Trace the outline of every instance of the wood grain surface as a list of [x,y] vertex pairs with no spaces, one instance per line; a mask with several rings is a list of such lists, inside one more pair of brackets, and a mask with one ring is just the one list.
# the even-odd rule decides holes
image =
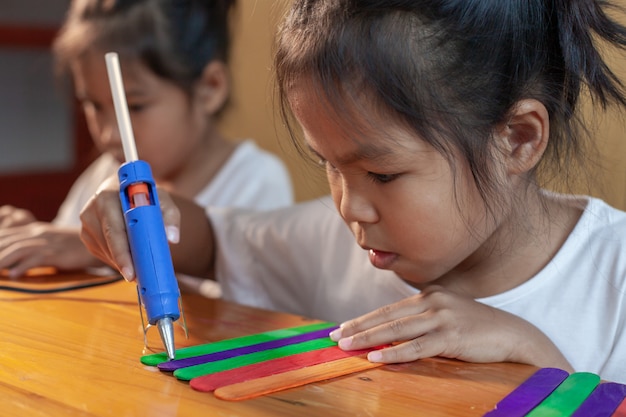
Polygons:
[[[152,351],[144,346],[134,284],[119,282],[110,285],[55,294],[33,295],[0,291],[0,304],[3,314],[3,324],[0,330],[0,394],[3,416],[215,416],[368,416],[481,416],[537,369],[517,364],[473,364],[436,358],[407,364],[388,365],[329,380],[310,384],[246,401],[231,402],[218,399],[211,393],[197,391],[171,375],[140,363],[140,357]],[[183,304],[190,335],[186,340],[183,329],[176,326],[176,347],[191,346],[255,333],[318,322],[309,318],[255,309],[218,300],[211,300],[192,295],[183,295]],[[92,279],[85,275],[68,274],[50,276],[55,283]],[[152,328],[148,333],[153,352],[162,351],[158,331]],[[3,284],[12,284],[5,278],[0,278]]]

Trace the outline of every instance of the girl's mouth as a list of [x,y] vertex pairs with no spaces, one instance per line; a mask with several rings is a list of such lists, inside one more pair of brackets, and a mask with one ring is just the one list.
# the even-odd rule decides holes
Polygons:
[[373,249],[370,249],[368,253],[371,264],[377,268],[382,269],[389,269],[394,261],[397,259],[398,255],[394,253],[381,251]]

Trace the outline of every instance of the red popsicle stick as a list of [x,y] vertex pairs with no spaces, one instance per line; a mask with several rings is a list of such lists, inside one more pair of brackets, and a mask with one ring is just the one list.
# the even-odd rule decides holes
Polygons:
[[213,391],[220,387],[268,376],[336,360],[365,354],[371,350],[344,351],[336,346],[332,347],[279,358],[242,367],[194,378],[190,382],[190,386],[195,390],[207,392]]

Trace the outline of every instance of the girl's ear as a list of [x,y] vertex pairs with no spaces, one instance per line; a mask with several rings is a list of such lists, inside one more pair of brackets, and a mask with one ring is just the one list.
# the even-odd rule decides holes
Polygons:
[[208,63],[205,67],[196,87],[196,96],[199,104],[205,113],[212,115],[218,112],[225,105],[230,93],[230,78],[228,68],[223,62],[215,60]]
[[536,99],[526,99],[519,101],[508,121],[499,131],[500,142],[507,164],[507,172],[513,175],[522,174],[531,170],[538,164],[546,148],[549,137],[549,117],[546,107]]

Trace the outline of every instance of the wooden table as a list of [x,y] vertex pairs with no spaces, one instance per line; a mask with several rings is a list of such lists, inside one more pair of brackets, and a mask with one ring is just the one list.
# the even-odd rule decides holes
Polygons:
[[[0,412],[1,416],[122,416],[126,417],[143,416],[325,416],[480,416],[536,370],[532,367],[516,364],[472,364],[440,359],[423,360],[408,364],[391,365],[247,401],[230,402],[217,399],[211,394],[196,391],[174,377],[141,364],[139,358],[151,351],[145,349],[138,308],[135,285],[122,281],[104,286],[55,294],[35,295],[1,291],[2,325],[0,329]],[[183,329],[176,329],[177,348],[314,322],[304,317],[260,310],[192,295],[183,295],[183,306],[191,338],[185,341]],[[49,276],[56,285],[62,281],[90,278],[82,273]],[[149,332],[149,344],[162,351],[158,331],[152,328]],[[34,289],[47,286],[40,276],[30,284]],[[0,284],[10,283],[5,277]]]

